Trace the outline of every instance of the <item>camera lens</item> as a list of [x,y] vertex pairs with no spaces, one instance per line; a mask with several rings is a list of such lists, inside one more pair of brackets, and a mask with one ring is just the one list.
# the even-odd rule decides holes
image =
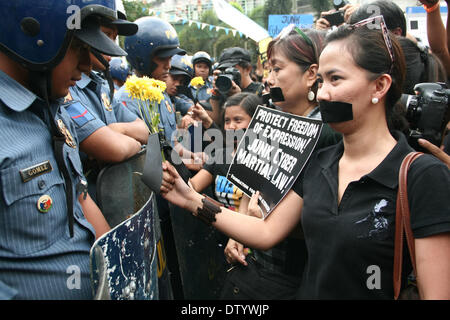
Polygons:
[[232,86],[232,80],[230,75],[221,75],[216,79],[216,83],[215,83],[218,90],[222,93],[228,93]]

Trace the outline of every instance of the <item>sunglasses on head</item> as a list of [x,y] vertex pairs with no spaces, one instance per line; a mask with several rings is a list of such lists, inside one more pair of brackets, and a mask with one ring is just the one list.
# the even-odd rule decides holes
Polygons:
[[381,29],[386,46],[391,59],[390,69],[389,73],[392,73],[394,64],[394,54],[393,47],[390,36],[389,37],[389,32],[384,19],[382,15],[372,17],[368,18],[348,26],[349,29],[354,30],[360,27],[365,26],[370,29]]

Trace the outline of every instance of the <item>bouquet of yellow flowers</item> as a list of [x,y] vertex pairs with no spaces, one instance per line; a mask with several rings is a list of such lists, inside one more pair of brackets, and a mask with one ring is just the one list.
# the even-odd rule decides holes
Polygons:
[[158,109],[158,106],[164,98],[163,93],[166,88],[166,84],[162,81],[156,80],[145,76],[143,77],[138,77],[134,75],[129,77],[125,84],[125,88],[132,98],[137,100],[142,119],[144,120],[148,128],[151,133],[156,133],[160,131],[159,127],[160,117]]
[[205,83],[202,77],[195,77],[191,80],[190,85],[196,89],[195,104],[198,100],[198,95],[199,89],[205,85]]

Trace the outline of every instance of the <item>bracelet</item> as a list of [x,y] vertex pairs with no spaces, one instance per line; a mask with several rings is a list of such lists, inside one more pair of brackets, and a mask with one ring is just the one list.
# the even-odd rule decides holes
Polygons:
[[217,202],[213,200],[206,196],[202,199],[202,203],[203,205],[201,209],[200,206],[197,210],[197,214],[193,214],[201,220],[208,225],[210,225],[214,222],[216,221],[215,215],[220,212],[221,212],[221,210],[220,206],[216,204]]
[[435,4],[430,7],[428,7],[428,6],[424,4],[423,6],[427,13],[429,13],[433,12],[439,8],[440,4],[439,3],[441,2],[437,1]]

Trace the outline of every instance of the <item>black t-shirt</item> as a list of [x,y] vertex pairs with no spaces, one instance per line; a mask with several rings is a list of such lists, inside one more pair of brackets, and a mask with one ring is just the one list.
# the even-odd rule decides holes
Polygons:
[[256,94],[260,94],[262,92],[263,86],[260,82],[251,82],[251,84],[245,88],[240,91],[245,92],[247,92]]
[[[301,219],[308,252],[308,262],[304,273],[301,290],[301,298],[308,299],[393,299],[393,265],[396,203],[399,170],[402,160],[409,152],[413,151],[402,134],[398,132],[394,135],[399,142],[377,168],[357,181],[350,182],[338,206],[338,163],[344,151],[342,142],[314,153],[301,176],[291,188],[305,200]],[[450,174],[448,168],[437,159],[429,155],[424,155],[413,162],[408,173],[408,196],[411,214],[411,225],[415,239],[450,231]],[[403,284],[412,269],[406,249],[404,256]]]
[[[239,210],[240,201],[243,195],[243,192],[226,178],[229,167],[231,163],[232,158],[231,153],[232,149],[225,149],[218,150],[214,155],[215,161],[209,164],[208,163],[204,164],[203,169],[207,170],[214,178],[214,195],[217,201],[221,202],[223,204],[228,208],[237,211]],[[222,154],[223,158],[217,156]]]

